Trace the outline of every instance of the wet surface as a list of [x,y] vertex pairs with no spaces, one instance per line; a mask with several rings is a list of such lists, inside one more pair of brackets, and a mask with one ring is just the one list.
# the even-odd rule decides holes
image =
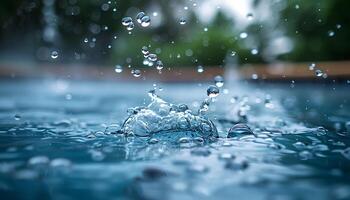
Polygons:
[[[118,133],[124,121],[128,116],[127,111],[129,107],[146,106],[151,102],[146,92],[155,87],[150,83],[141,84],[105,82],[86,82],[55,80],[44,81],[2,81],[0,87],[0,194],[6,199],[185,199],[350,199],[350,105],[349,84],[309,85],[305,84],[255,85],[226,83],[215,102],[211,102],[206,117],[214,122],[220,136],[216,141],[208,142],[190,137],[173,140],[172,137],[131,137]],[[161,84],[157,86],[158,94],[165,100],[174,104],[186,103],[191,111],[197,111],[206,97],[207,83],[200,84]],[[163,135],[178,134],[170,131]],[[227,139],[228,131],[232,135]]]

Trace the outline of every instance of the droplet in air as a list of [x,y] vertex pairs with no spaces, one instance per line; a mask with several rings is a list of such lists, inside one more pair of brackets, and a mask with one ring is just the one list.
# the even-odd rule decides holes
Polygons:
[[248,13],[247,16],[246,16],[248,20],[252,20],[254,18],[252,13]]
[[186,20],[182,18],[181,18],[179,23],[181,24],[179,25],[185,25],[186,24]]
[[197,68],[197,72],[200,73],[204,72],[204,69],[200,64]]
[[134,24],[132,22],[128,24],[126,28],[129,32],[130,31],[134,29]]
[[150,24],[151,20],[149,16],[144,16],[141,20],[141,26],[144,27],[148,27]]
[[133,69],[131,72],[134,77],[140,77],[141,75],[141,71],[137,69]]
[[236,52],[235,51],[231,51],[231,55],[232,57],[236,55]]
[[207,92],[207,96],[211,98],[214,98],[218,96],[219,94],[219,88],[216,86],[212,85],[208,87]]
[[56,59],[58,58],[58,52],[56,51],[52,51],[51,54],[51,58]]
[[122,66],[118,65],[116,65],[115,68],[115,72],[117,73],[121,73],[123,70]]
[[142,22],[142,20],[141,19],[145,16],[147,15],[143,12],[139,12],[136,17],[137,21],[137,22],[141,24]]
[[84,41],[84,43],[88,43],[89,39],[88,41],[88,38],[85,38]]
[[149,54],[147,58],[148,58],[149,61],[155,62],[157,59],[157,55],[155,54]]
[[158,60],[156,63],[156,69],[159,70],[163,69],[164,66],[163,65],[162,61]]
[[256,74],[252,74],[252,78],[253,80],[257,80],[258,79],[258,75]]
[[222,76],[219,75],[214,77],[215,85],[220,88],[221,86],[222,88],[224,84],[224,80]]
[[249,35],[245,32],[241,32],[243,33],[240,33],[240,38],[243,39],[247,38],[248,36]]
[[251,50],[251,54],[254,55],[258,54],[258,50],[254,48],[254,49]]
[[315,69],[316,65],[315,63],[311,63],[309,66],[309,70],[311,71]]
[[142,54],[146,55],[149,54],[149,51],[147,46],[143,46],[141,50]]
[[335,34],[335,32],[331,30],[329,32],[328,30],[328,35],[329,37],[333,37]]
[[132,23],[132,18],[130,17],[126,17],[122,18],[122,25],[125,26],[130,26],[128,25]]
[[323,74],[323,73],[320,69],[316,69],[318,70],[315,70],[315,74],[317,77],[321,77]]

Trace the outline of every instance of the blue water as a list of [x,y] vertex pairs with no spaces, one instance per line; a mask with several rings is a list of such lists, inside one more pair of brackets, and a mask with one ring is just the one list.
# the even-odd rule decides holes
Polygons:
[[[228,93],[222,91],[216,101],[211,103],[208,116],[216,125],[220,138],[216,141],[208,143],[193,141],[182,143],[165,139],[153,143],[149,138],[129,137],[116,133],[128,115],[126,111],[131,107],[148,105],[151,101],[146,92],[153,88],[153,83],[128,83],[52,80],[38,81],[21,80],[17,81],[0,81],[0,189],[1,199],[268,199],[350,199],[350,133],[347,124],[350,120],[350,86],[345,84],[296,84],[292,89],[289,84],[269,84],[225,83]],[[209,83],[185,83],[183,84],[157,84],[163,89],[157,93],[165,100],[174,104],[185,103],[193,110],[197,110],[199,105],[206,97],[206,89]],[[245,101],[250,108],[247,112],[247,123],[255,134],[232,138],[226,138],[227,132],[237,121],[238,101],[231,100],[233,96]],[[266,104],[266,97],[271,100]]]

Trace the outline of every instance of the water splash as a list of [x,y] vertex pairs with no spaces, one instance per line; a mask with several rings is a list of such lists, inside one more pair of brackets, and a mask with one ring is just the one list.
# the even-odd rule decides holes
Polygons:
[[123,124],[121,132],[128,136],[151,137],[160,137],[160,139],[169,139],[172,141],[177,141],[182,138],[186,137],[191,138],[201,138],[206,141],[210,141],[215,140],[218,136],[217,130],[213,122],[209,119],[201,115],[194,114],[185,104],[181,104],[177,105],[169,103],[165,101],[155,94],[155,90],[152,90],[148,93],[151,99],[151,103],[145,107],[137,107],[128,110],[129,116]]

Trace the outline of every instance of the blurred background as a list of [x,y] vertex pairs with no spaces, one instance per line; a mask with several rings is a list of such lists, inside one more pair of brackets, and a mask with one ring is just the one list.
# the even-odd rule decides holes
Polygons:
[[[137,69],[157,74],[157,70],[143,65],[142,47],[146,46],[161,59],[165,67],[163,71],[172,71],[181,68],[185,72],[190,74],[200,72],[202,67],[209,74],[220,73],[224,67],[233,65],[239,68],[245,78],[276,78],[295,77],[308,78],[318,76],[313,66],[321,70],[323,78],[331,77],[348,80],[350,72],[348,61],[350,57],[350,46],[348,42],[350,17],[349,12],[350,2],[346,0],[331,1],[327,0],[312,1],[290,0],[247,0],[243,1],[227,0],[180,0],[176,1],[160,0],[145,1],[139,0],[128,1],[102,0],[4,0],[0,9],[0,20],[1,24],[0,41],[0,76],[5,77],[28,76],[43,76],[47,73],[52,74],[59,74],[64,71],[63,75],[82,76],[90,71],[90,75],[97,76],[105,74],[115,76],[115,66],[119,65],[124,68],[125,77],[130,76],[130,70]],[[136,23],[135,16],[141,11],[146,13],[151,19],[151,26],[143,27]],[[121,23],[122,18],[130,15],[134,20],[135,26],[133,30],[127,30]]]

